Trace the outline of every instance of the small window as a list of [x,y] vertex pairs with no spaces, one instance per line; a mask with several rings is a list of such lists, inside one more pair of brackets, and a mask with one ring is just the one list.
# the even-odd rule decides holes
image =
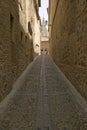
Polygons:
[[10,28],[11,36],[11,40],[14,41],[14,18],[10,13]]
[[28,22],[28,30],[31,35],[32,35],[32,29],[31,24],[32,23]]
[[23,32],[21,30],[21,44],[23,40]]
[[27,43],[27,36],[25,36],[25,43]]

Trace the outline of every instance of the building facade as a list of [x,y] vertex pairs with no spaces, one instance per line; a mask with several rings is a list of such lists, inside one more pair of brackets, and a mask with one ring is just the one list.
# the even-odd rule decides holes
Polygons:
[[75,1],[67,0],[49,0],[49,24],[50,42],[50,53],[53,58],[55,62],[61,69],[72,83],[83,96],[87,99],[87,30],[86,32],[87,24],[87,1],[85,0],[73,0]]
[[43,17],[43,20],[41,24],[41,46],[40,44],[41,48],[41,53],[48,53],[49,51],[49,37],[47,27],[47,22]]
[[24,4],[23,1],[24,0],[20,0],[20,3],[22,3],[23,3],[23,4],[23,8],[25,8],[24,12],[21,13],[21,10],[20,13],[20,21],[22,25],[22,26],[26,27],[24,28],[26,32],[30,34],[30,37],[32,38],[33,46],[34,55],[33,53],[34,58],[35,56],[40,54],[40,19],[39,12],[39,8],[41,5],[41,1],[39,0],[26,0],[26,2],[24,2]]
[[1,100],[11,91],[12,87],[12,86],[15,81],[20,75],[27,66],[33,59],[34,53],[34,44],[33,46],[34,40],[34,26],[35,28],[34,14],[35,16],[38,14],[38,10],[37,9],[37,13],[32,10],[36,8],[38,9],[40,3],[40,1],[38,0],[36,5],[34,4],[35,0],[34,1],[32,0],[0,0],[0,100]]
[[34,57],[40,54],[40,26],[41,28],[40,19],[39,12],[39,8],[41,5],[41,1],[39,0],[30,0],[31,2],[29,7],[31,8],[29,8],[31,13],[31,17],[29,16],[27,17],[30,17],[30,22],[32,33],[33,45],[34,53]]

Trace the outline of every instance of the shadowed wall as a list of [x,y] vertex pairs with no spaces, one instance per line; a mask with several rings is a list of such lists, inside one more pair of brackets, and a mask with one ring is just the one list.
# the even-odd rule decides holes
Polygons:
[[[85,0],[62,0],[56,1],[58,0],[52,0],[51,2],[50,0],[49,15],[49,22],[50,40],[50,53],[54,60],[57,65],[58,65],[68,78],[74,85],[84,97],[86,97],[87,100],[87,1]],[[56,6],[55,4],[56,2]]]

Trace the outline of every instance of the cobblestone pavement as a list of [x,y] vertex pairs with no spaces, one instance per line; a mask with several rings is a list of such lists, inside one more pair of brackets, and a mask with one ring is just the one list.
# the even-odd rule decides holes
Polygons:
[[0,130],[87,130],[87,103],[80,95],[59,69],[48,55],[43,55],[38,57],[37,57],[29,67],[25,70],[21,76],[13,86],[13,88],[11,92],[0,104]]

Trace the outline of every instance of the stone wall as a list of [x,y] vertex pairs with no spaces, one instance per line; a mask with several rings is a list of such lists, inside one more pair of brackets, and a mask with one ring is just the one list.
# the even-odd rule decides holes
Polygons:
[[26,33],[21,23],[20,24],[19,15],[19,4],[17,0],[0,0],[0,100],[1,100],[9,93],[12,88],[12,85],[14,82],[26,67],[33,59],[33,47],[32,38],[28,35],[30,34]]
[[54,10],[55,10],[52,17],[50,13],[50,18],[51,17],[49,22],[51,27],[50,31],[50,53],[53,58],[55,62],[61,69],[72,83],[83,96],[87,99],[87,29],[87,1],[85,0],[59,0],[56,6],[51,7],[51,4],[53,4],[57,1],[55,0],[54,1],[53,3],[50,3],[50,12],[51,14],[53,9]]
[[[33,6],[34,4],[33,13],[33,24],[34,22],[33,27],[33,39],[34,53],[34,57],[37,57],[35,56],[40,55],[40,28],[41,24],[40,26],[40,20],[38,7],[40,6],[38,2],[40,1],[36,0],[33,0]],[[35,1],[36,1],[36,2],[35,3]]]
[[36,14],[35,12],[34,19],[34,35],[33,36],[35,37],[33,37],[34,51],[34,57],[38,55],[40,55],[40,20],[37,19]]

